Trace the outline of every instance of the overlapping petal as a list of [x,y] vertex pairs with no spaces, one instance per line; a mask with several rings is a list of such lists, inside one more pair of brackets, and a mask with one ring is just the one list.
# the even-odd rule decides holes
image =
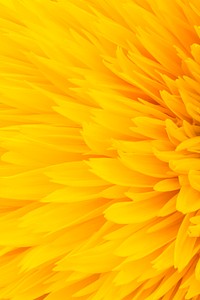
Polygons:
[[152,0],[86,0],[0,0],[0,209],[0,299],[19,300],[59,300],[69,299],[88,300],[176,300],[189,299],[198,300],[200,296],[200,264],[199,260],[200,246],[200,106],[199,102],[200,72],[200,4],[198,0],[178,0],[174,1]]

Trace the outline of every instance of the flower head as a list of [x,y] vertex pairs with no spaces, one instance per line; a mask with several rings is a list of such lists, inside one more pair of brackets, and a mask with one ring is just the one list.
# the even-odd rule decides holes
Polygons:
[[0,150],[1,154],[0,171],[0,299],[19,300],[162,300],[200,299],[200,121],[200,2],[196,0],[177,0],[173,1],[151,0],[0,0]]

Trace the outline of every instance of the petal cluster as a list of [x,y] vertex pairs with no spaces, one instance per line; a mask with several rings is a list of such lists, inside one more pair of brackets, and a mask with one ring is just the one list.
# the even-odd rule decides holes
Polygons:
[[172,1],[152,0],[0,0],[0,300],[167,300],[200,299],[200,78],[200,2],[196,0],[178,0]]

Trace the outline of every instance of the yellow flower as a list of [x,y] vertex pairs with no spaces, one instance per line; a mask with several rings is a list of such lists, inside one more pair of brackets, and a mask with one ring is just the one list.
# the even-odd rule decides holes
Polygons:
[[0,170],[0,300],[7,300],[167,300],[200,299],[200,77],[200,0],[194,0],[27,0],[0,0],[0,151],[1,155]]

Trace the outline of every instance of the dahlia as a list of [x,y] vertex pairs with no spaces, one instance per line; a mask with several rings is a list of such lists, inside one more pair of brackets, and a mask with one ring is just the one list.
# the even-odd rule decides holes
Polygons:
[[195,0],[22,0],[0,0],[0,208],[0,300],[167,300],[200,299],[200,84],[200,1]]

